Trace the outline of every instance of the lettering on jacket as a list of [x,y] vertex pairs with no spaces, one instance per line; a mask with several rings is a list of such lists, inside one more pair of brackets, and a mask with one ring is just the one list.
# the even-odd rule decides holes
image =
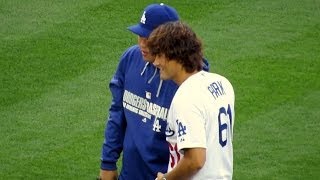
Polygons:
[[146,118],[151,119],[151,117],[152,115],[165,121],[167,120],[168,110],[168,108],[163,107],[155,103],[149,102],[148,99],[141,97],[127,90],[124,91],[123,102],[123,107],[132,112],[140,115]]

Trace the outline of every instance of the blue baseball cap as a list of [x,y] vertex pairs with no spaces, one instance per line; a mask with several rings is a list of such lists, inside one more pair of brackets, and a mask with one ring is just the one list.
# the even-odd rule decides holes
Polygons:
[[149,5],[145,8],[141,18],[140,23],[129,27],[128,28],[130,31],[142,37],[149,37],[152,31],[160,25],[170,21],[175,21],[179,20],[179,17],[177,11],[172,7],[162,3],[160,4],[153,4]]

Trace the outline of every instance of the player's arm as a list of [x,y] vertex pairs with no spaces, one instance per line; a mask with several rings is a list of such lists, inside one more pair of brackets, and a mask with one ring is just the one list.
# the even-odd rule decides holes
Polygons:
[[124,90],[124,86],[123,81],[124,83],[125,69],[125,54],[121,59],[116,72],[110,82],[109,87],[112,95],[112,99],[111,104],[109,111],[109,115],[105,131],[105,139],[102,148],[101,158],[100,173],[100,179],[116,179],[118,175],[117,172],[117,168],[116,163],[119,158],[123,148],[123,143],[125,132],[126,126],[126,122],[124,114],[122,102]]
[[[174,114],[169,118],[175,119],[178,127],[178,132],[177,141],[178,151],[183,151],[184,155],[173,169],[165,175],[167,180],[182,179],[189,179],[197,173],[204,165],[206,161],[206,140],[205,125],[205,121],[200,110],[203,103],[203,98],[189,97],[189,92],[184,91],[177,97],[176,102],[180,102],[178,103],[172,102],[170,109]],[[187,101],[183,101],[187,99]],[[157,179],[161,179],[160,177]]]
[[112,179],[117,179],[117,168],[116,163],[119,158],[123,148],[123,142],[125,133],[126,125],[122,104],[123,89],[118,82],[116,75],[111,81],[110,84],[110,88],[113,97],[110,109],[109,110],[109,115],[105,131],[105,139],[102,147],[100,171],[100,175],[101,179],[111,180]]
[[157,180],[162,180],[164,176],[167,180],[173,180],[178,179],[185,180],[189,179],[195,174],[204,166],[206,159],[206,149],[204,148],[191,148],[189,149],[184,149],[184,155],[177,165],[173,170],[166,174],[158,173]]

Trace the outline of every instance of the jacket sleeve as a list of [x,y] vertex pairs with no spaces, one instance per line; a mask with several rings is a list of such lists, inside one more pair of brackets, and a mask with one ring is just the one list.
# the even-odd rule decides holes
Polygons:
[[122,151],[125,132],[126,130],[126,120],[124,114],[123,106],[122,102],[124,90],[125,68],[125,56],[123,55],[120,60],[117,70],[110,82],[109,86],[112,96],[112,100],[111,105],[109,109],[109,115],[105,130],[105,137],[102,148],[101,159],[101,164],[100,168],[104,170],[116,170],[117,168],[116,163],[118,160]]

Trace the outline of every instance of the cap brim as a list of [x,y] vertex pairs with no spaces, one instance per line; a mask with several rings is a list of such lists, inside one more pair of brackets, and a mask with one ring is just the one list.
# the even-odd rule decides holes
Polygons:
[[135,25],[134,25],[127,28],[129,30],[135,34],[136,34],[142,37],[147,37],[145,38],[149,37],[149,36],[151,32],[151,30],[149,30],[143,27],[139,24]]

